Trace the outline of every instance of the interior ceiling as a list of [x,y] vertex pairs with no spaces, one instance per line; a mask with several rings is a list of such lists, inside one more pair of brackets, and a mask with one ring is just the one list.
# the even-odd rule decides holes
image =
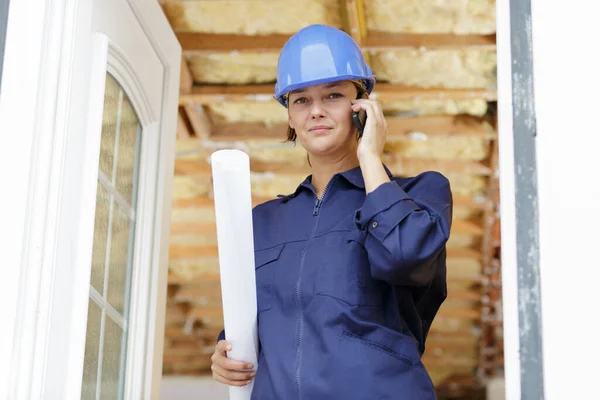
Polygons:
[[390,128],[384,156],[386,164],[396,175],[413,175],[428,170],[439,170],[450,179],[455,199],[455,214],[448,255],[448,276],[449,296],[433,326],[424,359],[436,386],[455,390],[475,384],[478,377],[488,376],[502,364],[498,317],[498,250],[496,132],[495,103],[496,99],[495,0],[439,0],[431,3],[415,0],[165,0],[160,3],[183,48],[180,103],[171,233],[169,288],[164,359],[164,374],[207,374],[210,370],[210,359],[217,336],[223,325],[209,155],[218,148],[240,148],[251,156],[253,203],[257,204],[281,194],[290,193],[310,173],[303,148],[282,143],[285,138],[287,111],[272,99],[278,52],[289,36],[307,24],[324,23],[344,29],[359,42],[379,81],[372,96],[382,103]]

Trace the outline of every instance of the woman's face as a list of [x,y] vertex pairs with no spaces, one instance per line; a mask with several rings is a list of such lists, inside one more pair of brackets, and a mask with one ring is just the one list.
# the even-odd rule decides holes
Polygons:
[[358,91],[355,85],[349,81],[343,81],[326,84],[317,85],[291,92],[289,96],[288,114],[290,127],[296,131],[297,139],[310,155],[331,155],[347,152],[356,146],[356,130],[351,119],[351,100],[356,99]]

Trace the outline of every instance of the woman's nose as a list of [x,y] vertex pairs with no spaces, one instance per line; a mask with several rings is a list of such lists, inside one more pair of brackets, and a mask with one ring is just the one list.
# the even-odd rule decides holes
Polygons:
[[313,102],[311,110],[311,117],[314,119],[324,117],[325,113],[324,107],[323,107],[322,103],[318,102]]

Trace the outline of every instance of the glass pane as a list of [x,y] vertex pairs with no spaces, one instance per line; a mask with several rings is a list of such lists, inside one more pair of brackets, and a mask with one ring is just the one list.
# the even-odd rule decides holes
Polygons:
[[124,391],[128,316],[130,285],[133,263],[138,176],[142,127],[128,98],[114,78],[107,73],[106,80],[97,196],[91,278],[90,284],[94,299],[90,306],[90,316],[86,341],[86,369],[81,397],[95,399],[95,393],[99,392],[102,399],[121,399]]
[[119,108],[119,99],[121,91],[118,83],[108,74],[105,86],[105,92],[103,116],[102,127],[100,161],[99,165],[101,170],[109,179],[112,177],[114,160],[115,141]]
[[97,189],[96,211],[94,227],[94,238],[92,260],[91,284],[99,293],[103,293],[104,277],[106,258],[106,253],[108,229],[108,221],[110,206],[110,197],[106,188],[99,182]]
[[112,218],[112,227],[108,284],[107,300],[121,315],[125,316],[125,304],[127,297],[129,286],[127,278],[128,270],[131,266],[129,262],[133,249],[132,238],[133,234],[132,230],[134,226],[129,217],[124,211],[119,204],[115,202]]
[[126,96],[124,96],[122,106],[120,121],[116,183],[117,191],[123,196],[127,203],[132,205],[134,201],[132,195],[137,185],[135,185],[137,171],[135,167],[137,164],[138,148],[139,142],[138,138],[139,128],[139,122],[132,106]]
[[90,299],[88,307],[87,335],[84,362],[82,389],[82,399],[85,400],[89,399],[94,400],[96,397],[96,388],[98,368],[98,357],[99,351],[102,311],[98,305]]
[[120,384],[119,380],[124,371],[124,363],[121,365],[121,350],[125,350],[125,346],[121,346],[124,338],[123,331],[107,314],[105,322],[105,326],[104,345],[102,363],[101,386],[101,399],[114,400],[119,399],[122,394],[120,388]]

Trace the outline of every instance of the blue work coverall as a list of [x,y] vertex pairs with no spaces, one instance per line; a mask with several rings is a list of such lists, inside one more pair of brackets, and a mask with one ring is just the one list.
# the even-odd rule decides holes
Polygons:
[[446,244],[450,231],[452,216],[452,196],[448,179],[436,172],[426,172],[413,178],[394,178],[386,167],[391,180],[367,195],[360,167],[332,176],[321,199],[317,198],[310,176],[292,193],[254,207],[253,216],[260,349],[252,400],[427,400],[436,398],[431,380],[420,359],[424,349],[425,338],[434,317],[446,296]]

